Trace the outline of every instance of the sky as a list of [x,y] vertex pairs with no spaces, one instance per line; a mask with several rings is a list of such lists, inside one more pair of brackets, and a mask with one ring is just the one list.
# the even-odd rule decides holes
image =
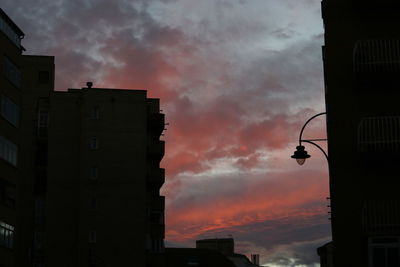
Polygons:
[[[301,168],[290,156],[296,147],[300,128],[309,117],[325,110],[321,47],[323,43],[323,29],[319,0],[41,0],[0,0],[1,6],[25,33],[23,44],[27,54],[55,55],[56,73],[56,90],[85,87],[86,81],[94,81],[94,87],[147,89],[149,97],[160,98],[163,111],[169,124],[163,138],[166,142],[166,154],[161,164],[166,170],[166,182],[161,192],[166,198],[166,245],[170,247],[194,247],[196,239],[234,237],[236,252],[246,254],[259,253],[262,265],[272,267],[294,266],[301,267],[314,267],[319,262],[315,249],[331,239],[327,202],[328,190],[327,162],[322,153],[310,146],[305,147],[312,156]],[[325,118],[319,117],[308,125],[303,138],[325,138]]]

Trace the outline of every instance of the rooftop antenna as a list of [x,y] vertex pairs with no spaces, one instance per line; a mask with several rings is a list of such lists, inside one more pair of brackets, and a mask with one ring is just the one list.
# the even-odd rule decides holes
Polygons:
[[88,88],[92,88],[93,84],[93,82],[88,82],[86,83],[87,87]]

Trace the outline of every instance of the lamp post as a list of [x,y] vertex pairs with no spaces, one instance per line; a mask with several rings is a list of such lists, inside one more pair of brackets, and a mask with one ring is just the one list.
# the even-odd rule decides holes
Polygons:
[[295,159],[299,165],[303,165],[304,164],[306,159],[311,157],[307,152],[302,144],[302,142],[311,144],[318,148],[325,156],[329,163],[329,159],[327,153],[323,150],[321,146],[314,142],[325,141],[327,141],[327,139],[302,139],[302,135],[305,128],[309,122],[315,118],[320,116],[322,115],[326,115],[326,112],[322,112],[313,116],[309,119],[306,122],[303,126],[300,132],[299,139],[299,144],[296,148],[296,150],[292,156],[290,157]]

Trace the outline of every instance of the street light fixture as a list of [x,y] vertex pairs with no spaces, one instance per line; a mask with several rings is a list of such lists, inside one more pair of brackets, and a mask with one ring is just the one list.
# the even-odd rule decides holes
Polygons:
[[291,157],[295,159],[299,165],[303,165],[304,164],[306,159],[311,157],[307,152],[306,150],[305,152],[305,147],[301,145],[300,145],[296,147],[296,151],[294,153]]
[[325,156],[329,163],[328,154],[316,143],[314,142],[323,141],[327,141],[327,139],[302,139],[302,135],[305,128],[308,123],[315,118],[322,115],[326,115],[326,112],[316,114],[306,121],[306,122],[303,126],[300,132],[299,139],[299,144],[296,148],[296,150],[292,156],[290,157],[295,159],[299,165],[303,165],[304,164],[306,159],[311,157],[307,152],[302,144],[302,142],[308,143],[313,145],[317,147]]

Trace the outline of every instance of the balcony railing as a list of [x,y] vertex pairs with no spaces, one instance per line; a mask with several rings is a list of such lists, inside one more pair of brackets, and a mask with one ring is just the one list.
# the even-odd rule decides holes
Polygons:
[[362,212],[362,218],[363,228],[364,232],[370,235],[372,234],[381,235],[400,234],[400,215],[398,211],[400,210],[400,200],[371,200],[365,202]]
[[0,29],[19,49],[21,46],[21,39],[22,39],[24,35],[23,33],[7,15],[1,8],[0,10]]
[[400,116],[387,116],[385,117],[373,117],[363,118],[360,122],[358,129],[358,148],[360,152],[400,152]]
[[149,206],[150,210],[155,210],[164,211],[165,207],[165,196],[150,196],[148,200],[149,202]]
[[164,183],[165,181],[165,169],[159,168],[148,168],[147,181],[148,186],[150,186],[156,188],[158,191]]
[[356,43],[353,52],[353,69],[356,81],[361,87],[366,88],[385,89],[395,87],[400,85],[398,78],[400,74],[400,40],[361,40]]
[[165,114],[159,113],[154,113],[156,114],[152,114],[149,116],[148,125],[148,129],[151,135],[159,137],[162,133],[164,129],[165,125]]
[[148,153],[149,157],[158,161],[159,161],[163,158],[165,151],[165,142],[161,140],[155,140],[157,141],[151,140],[148,144]]

